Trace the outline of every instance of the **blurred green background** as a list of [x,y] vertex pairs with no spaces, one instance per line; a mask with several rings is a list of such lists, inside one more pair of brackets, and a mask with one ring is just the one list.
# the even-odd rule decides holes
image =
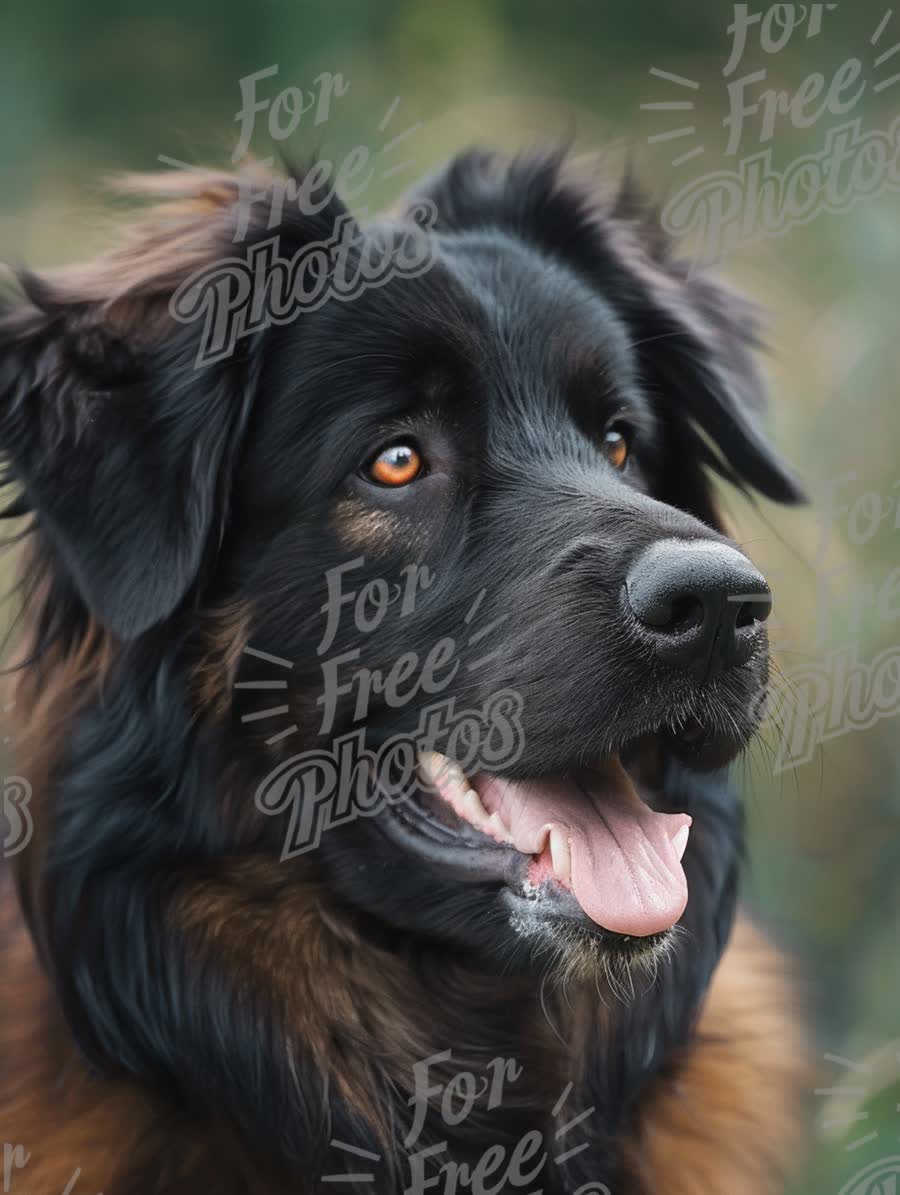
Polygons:
[[[713,170],[736,167],[724,154],[732,5],[707,1],[459,0],[453,5],[396,0],[260,0],[249,6],[226,0],[163,0],[138,6],[118,0],[13,0],[0,17],[0,259],[39,267],[84,257],[109,242],[102,177],[123,169],[155,169],[161,155],[187,163],[227,164],[237,140],[241,77],[277,64],[278,76],[259,82],[259,94],[270,99],[289,85],[311,91],[320,72],[339,72],[348,87],[318,127],[308,112],[286,146],[297,155],[316,150],[337,161],[361,143],[377,155],[374,181],[361,201],[374,212],[454,150],[477,140],[513,150],[549,140],[570,139],[578,153],[610,146],[608,170],[618,169],[629,146],[638,172],[657,201]],[[839,213],[824,213],[778,238],[766,237],[729,255],[723,272],[763,305],[767,313],[773,436],[809,486],[812,505],[790,513],[728,493],[723,500],[737,537],[772,578],[779,666],[786,677],[826,677],[836,649],[847,648],[863,665],[900,643],[900,597],[893,594],[891,571],[900,564],[900,518],[895,521],[900,477],[900,198],[884,187]],[[794,1191],[808,1195],[834,1193],[869,1164],[900,1153],[900,1015],[897,998],[900,962],[900,705],[896,702],[866,729],[849,707],[853,694],[831,681],[840,733],[795,767],[778,766],[788,727],[777,716],[740,766],[751,826],[747,898],[795,955],[806,980],[820,1072],[815,1089],[852,1088],[856,1094],[808,1095],[813,1146]],[[765,86],[795,92],[813,71],[828,81],[848,58],[859,57],[864,91],[849,115],[826,112],[803,128],[782,114],[770,142],[759,142],[759,119],[749,121],[737,157],[771,146],[778,167],[822,148],[827,131],[858,115],[865,129],[887,129],[900,111],[900,52],[900,19],[879,2],[813,6],[779,53],[765,53],[755,24],[737,76],[765,68]],[[272,153],[263,112],[250,145],[259,157]],[[674,101],[693,108],[642,110],[641,104]],[[682,126],[693,133],[653,140]],[[704,152],[672,165],[702,143]],[[676,83],[651,68],[697,84]],[[889,660],[888,681],[900,672]]]

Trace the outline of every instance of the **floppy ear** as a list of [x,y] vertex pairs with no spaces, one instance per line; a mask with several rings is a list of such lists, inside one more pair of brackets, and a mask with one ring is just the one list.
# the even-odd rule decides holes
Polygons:
[[158,345],[137,351],[65,304],[56,313],[48,301],[0,331],[0,442],[9,459],[8,478],[21,484],[26,505],[35,513],[38,528],[96,619],[121,639],[131,639],[170,614],[193,582],[218,509],[227,468],[246,418],[252,391],[252,366],[246,361],[193,370],[191,337],[180,328]]
[[438,212],[437,228],[505,227],[555,257],[563,259],[603,295],[629,326],[645,383],[661,402],[687,415],[718,449],[713,453],[699,436],[693,439],[703,462],[740,486],[751,486],[776,502],[795,503],[805,498],[796,479],[768,443],[761,427],[765,403],[764,387],[753,355],[758,345],[758,322],[751,307],[714,280],[692,274],[688,263],[677,260],[655,213],[646,209],[628,176],[616,195],[599,197],[596,186],[564,169],[563,152],[523,157],[507,162],[477,149],[463,155],[425,186],[424,194],[434,202]]
[[[224,527],[231,474],[256,389],[260,333],[238,340],[232,353],[212,364],[196,365],[202,332],[200,322],[178,323],[168,307],[178,285],[219,260],[235,263],[261,235],[271,236],[264,193],[254,191],[254,226],[238,247],[233,240],[241,197],[237,177],[186,171],[139,182],[157,193],[175,193],[178,203],[164,207],[123,246],[89,266],[60,272],[52,279],[19,276],[29,302],[0,319],[0,448],[7,459],[7,478],[22,487],[25,507],[34,512],[41,535],[98,621],[123,640],[132,639],[170,615],[194,584],[206,552],[214,552]],[[304,228],[299,214],[277,230],[296,242],[319,235],[344,210],[335,203],[333,210],[318,213],[313,230]]]

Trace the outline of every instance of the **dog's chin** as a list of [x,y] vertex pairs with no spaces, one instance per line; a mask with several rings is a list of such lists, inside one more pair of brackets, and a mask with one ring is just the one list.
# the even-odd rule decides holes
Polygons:
[[514,942],[508,958],[567,976],[605,975],[613,987],[633,971],[653,971],[677,939],[678,925],[689,897],[682,861],[689,839],[691,819],[685,811],[657,809],[657,784],[667,756],[702,771],[725,766],[745,744],[706,736],[699,727],[690,727],[677,743],[667,735],[646,735],[586,768],[581,765],[553,775],[511,778],[480,773],[466,775],[454,761],[432,752],[420,757],[417,789],[403,800],[387,798],[375,824],[391,843],[435,874],[485,894],[485,918],[490,902],[504,909]]
[[500,896],[509,913],[511,930],[521,946],[525,966],[544,975],[550,975],[563,985],[571,980],[604,981],[613,994],[623,998],[635,992],[634,977],[643,973],[649,980],[654,977],[660,965],[673,950],[679,934],[678,926],[647,936],[637,937],[610,932],[593,923],[563,889],[549,887],[536,894],[524,897],[507,888]]

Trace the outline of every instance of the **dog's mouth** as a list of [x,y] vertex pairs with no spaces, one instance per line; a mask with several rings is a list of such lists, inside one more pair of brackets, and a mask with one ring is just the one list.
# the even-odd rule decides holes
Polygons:
[[419,787],[413,797],[388,807],[384,829],[407,849],[468,879],[505,884],[513,893],[527,900],[543,899],[549,911],[587,920],[611,935],[646,938],[667,932],[678,922],[688,902],[687,882],[681,861],[688,843],[691,819],[686,813],[655,812],[641,797],[634,780],[617,753],[606,757],[592,767],[557,776],[517,781],[481,772],[467,777],[455,761],[433,751],[418,755]]

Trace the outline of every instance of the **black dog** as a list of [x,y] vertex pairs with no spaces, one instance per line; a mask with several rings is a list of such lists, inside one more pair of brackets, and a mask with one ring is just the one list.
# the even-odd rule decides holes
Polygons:
[[[78,1166],[86,1189],[115,1192],[308,1190],[329,1175],[358,1190],[584,1190],[771,1191],[791,1135],[792,1031],[763,946],[742,930],[703,1003],[733,925],[741,818],[722,769],[753,736],[766,686],[768,586],[726,536],[712,499],[710,472],[784,503],[800,493],[761,435],[754,316],[742,302],[680,264],[629,188],[606,201],[567,176],[559,155],[502,162],[478,152],[461,157],[416,196],[416,215],[359,232],[335,198],[278,213],[256,192],[247,237],[235,244],[239,184],[227,175],[166,179],[180,199],[106,260],[52,279],[22,278],[28,300],[0,323],[0,438],[22,496],[9,513],[35,513],[23,582],[28,633],[17,696],[36,832],[19,870],[21,900],[53,995],[10,928],[7,949],[17,1015],[2,1045],[15,1070],[0,1089],[13,1136],[31,1153],[21,1189],[57,1191]],[[374,263],[380,283],[249,326],[202,364],[204,327],[182,315],[240,292],[241,267],[276,235],[281,260],[326,243],[338,225],[350,235],[335,273]],[[423,269],[389,268],[427,241]]]

